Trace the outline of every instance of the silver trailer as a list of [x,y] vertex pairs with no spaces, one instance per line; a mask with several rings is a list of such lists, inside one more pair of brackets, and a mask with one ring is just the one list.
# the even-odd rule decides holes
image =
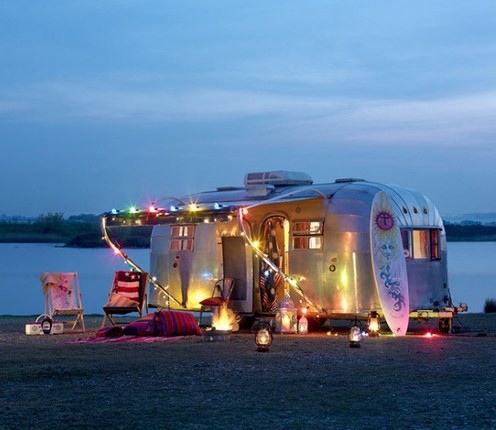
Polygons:
[[104,234],[108,239],[107,228],[152,225],[150,270],[152,277],[149,294],[150,306],[199,311],[201,300],[211,295],[213,283],[218,279],[231,278],[235,280],[230,306],[242,316],[251,317],[274,315],[277,304],[285,294],[289,294],[298,308],[307,308],[309,320],[365,318],[373,312],[384,315],[373,270],[371,222],[371,205],[377,193],[384,192],[388,197],[400,228],[407,273],[410,318],[440,318],[450,322],[454,311],[448,285],[446,238],[442,220],[436,208],[428,198],[412,189],[351,178],[337,180],[328,184],[315,184],[306,173],[273,171],[245,174],[244,187],[220,187],[215,190],[172,199],[164,206],[128,211],[113,211],[103,215]]

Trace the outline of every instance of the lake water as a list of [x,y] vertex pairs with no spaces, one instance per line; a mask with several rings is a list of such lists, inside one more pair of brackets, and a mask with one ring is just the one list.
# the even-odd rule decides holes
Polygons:
[[[125,270],[128,266],[108,248],[92,249],[66,248],[52,244],[0,244],[0,291],[2,295],[0,302],[0,315],[34,315],[44,313],[44,299],[39,278],[41,273],[53,271],[78,272],[85,314],[102,313],[102,306],[106,301],[113,278],[113,273],[117,270]],[[449,285],[454,303],[468,303],[469,312],[482,312],[485,298],[496,298],[496,242],[459,242],[448,244]],[[149,271],[149,249],[137,249],[126,251],[131,258],[145,270]]]

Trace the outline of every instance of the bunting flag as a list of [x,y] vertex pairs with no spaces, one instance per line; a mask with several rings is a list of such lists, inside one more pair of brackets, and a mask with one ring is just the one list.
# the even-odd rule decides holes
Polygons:
[[[284,279],[280,273],[276,273],[270,268],[268,264],[262,261],[259,285],[261,292],[262,312],[275,312],[277,301],[277,290],[283,285]],[[272,220],[268,220],[265,224],[264,239],[264,247],[263,251],[274,265],[280,268],[282,264],[282,259],[277,242],[275,225]]]

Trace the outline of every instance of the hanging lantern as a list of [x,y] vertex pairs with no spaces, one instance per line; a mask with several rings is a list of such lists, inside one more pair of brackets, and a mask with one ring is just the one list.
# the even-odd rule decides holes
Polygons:
[[281,299],[276,308],[276,332],[284,334],[285,333],[297,333],[297,310],[294,304],[288,293]]
[[260,324],[255,334],[255,342],[257,346],[257,351],[262,352],[268,352],[270,347],[272,343],[273,336],[272,331],[269,324],[265,322],[266,323]]
[[302,311],[302,315],[299,320],[298,323],[298,333],[304,335],[308,334],[308,321],[306,317],[307,308],[303,308]]
[[353,324],[350,329],[349,336],[349,346],[352,348],[358,348],[361,346],[362,336],[361,328],[356,318]]
[[380,317],[376,311],[371,311],[368,316],[368,332],[369,336],[378,336],[381,325],[380,321]]

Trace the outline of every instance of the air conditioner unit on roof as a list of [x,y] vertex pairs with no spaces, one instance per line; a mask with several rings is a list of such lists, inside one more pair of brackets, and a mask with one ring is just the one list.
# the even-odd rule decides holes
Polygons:
[[278,186],[301,185],[309,185],[313,183],[312,178],[307,174],[303,172],[281,171],[271,171],[267,172],[260,172],[248,173],[245,175],[244,182],[245,187],[256,185],[271,185]]

